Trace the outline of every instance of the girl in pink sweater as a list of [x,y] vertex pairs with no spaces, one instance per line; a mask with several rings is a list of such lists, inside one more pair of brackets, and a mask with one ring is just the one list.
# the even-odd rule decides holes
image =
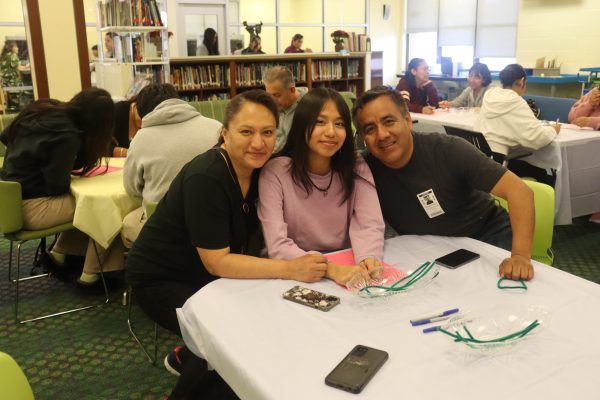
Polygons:
[[582,127],[591,127],[596,130],[600,129],[600,87],[596,87],[584,96],[577,102],[575,103],[570,111],[568,118],[570,122]]
[[290,259],[309,253],[322,253],[352,247],[357,265],[344,267],[329,262],[326,276],[343,285],[358,272],[367,278],[368,270],[378,267],[383,256],[384,224],[372,175],[366,163],[354,150],[350,113],[342,97],[333,89],[317,88],[305,95],[298,105],[286,144],[280,153],[263,167],[259,181],[259,195],[258,214],[261,221],[269,258]]

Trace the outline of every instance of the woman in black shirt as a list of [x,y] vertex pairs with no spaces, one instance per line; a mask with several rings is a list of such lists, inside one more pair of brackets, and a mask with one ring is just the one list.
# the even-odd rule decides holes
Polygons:
[[[127,259],[126,278],[132,286],[139,305],[158,324],[181,336],[175,310],[183,305],[187,299],[204,286],[218,277],[237,278],[280,278],[311,282],[321,280],[327,268],[324,256],[311,254],[291,261],[261,259],[257,257],[261,248],[259,224],[256,211],[258,171],[270,157],[274,148],[278,118],[277,106],[272,97],[262,90],[252,90],[241,94],[232,99],[226,108],[221,135],[220,145],[196,157],[184,167],[174,180],[152,216],[144,226]],[[165,364],[170,371],[181,375],[178,384],[169,399],[194,398],[200,390],[204,396],[210,395],[205,384],[210,374],[206,373],[206,362],[196,357],[185,348],[178,348],[165,359]]]

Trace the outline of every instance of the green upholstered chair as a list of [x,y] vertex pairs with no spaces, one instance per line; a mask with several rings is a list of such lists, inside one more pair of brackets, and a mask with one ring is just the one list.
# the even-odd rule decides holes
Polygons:
[[6,353],[0,352],[0,399],[30,400],[34,400],[34,395],[26,377],[20,367],[12,357]]
[[[554,255],[552,249],[554,218],[555,195],[554,190],[551,186],[538,182],[527,180],[522,181],[534,191],[535,216],[535,226],[532,250],[532,259],[548,265],[553,265]],[[509,211],[507,202],[503,199],[496,198],[501,206]]]
[[[105,302],[100,304],[92,305],[59,312],[25,320],[19,320],[19,296],[20,286],[22,282],[49,276],[47,273],[21,278],[20,271],[21,262],[20,257],[22,244],[28,241],[41,239],[73,229],[73,224],[69,222],[45,229],[32,231],[32,230],[23,230],[21,185],[17,182],[5,181],[0,181],[0,231],[4,236],[4,238],[10,241],[8,277],[9,281],[15,285],[15,322],[25,323],[83,310],[105,304],[108,300],[108,293],[102,272],[100,273],[102,281],[104,285],[105,297]],[[13,258],[13,244],[17,242],[16,263],[16,274],[13,278],[12,270]]]
[[[146,356],[150,363],[154,365],[156,363],[158,352],[158,324],[154,323],[153,355],[151,355],[139,338],[137,334],[135,333],[131,317],[132,309],[133,288],[129,287],[123,294],[123,305],[128,305],[128,310],[127,321],[128,329],[133,338]],[[155,211],[158,203],[154,202],[147,202],[145,205],[145,213],[148,220]]]

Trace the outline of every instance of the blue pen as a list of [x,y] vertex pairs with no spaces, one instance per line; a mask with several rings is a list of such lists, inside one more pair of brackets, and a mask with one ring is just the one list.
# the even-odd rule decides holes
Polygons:
[[440,321],[437,318],[445,317],[459,312],[459,308],[455,308],[453,309],[447,310],[437,314],[410,320],[410,322],[412,326],[416,326],[425,324],[433,322]]
[[434,332],[438,331],[441,327],[442,326],[434,326],[432,327],[426,328],[422,330],[423,333],[427,333]]

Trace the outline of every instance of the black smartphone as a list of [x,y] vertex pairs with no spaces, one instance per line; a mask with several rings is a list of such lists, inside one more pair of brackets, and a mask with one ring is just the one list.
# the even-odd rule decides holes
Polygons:
[[330,295],[307,288],[299,286],[295,286],[284,293],[282,298],[323,311],[328,311],[340,303],[340,299],[336,296]]
[[443,256],[435,260],[436,263],[443,266],[451,269],[455,269],[467,263],[477,259],[481,256],[480,255],[465,249],[460,249],[453,252]]
[[330,386],[356,394],[360,393],[371,379],[386,361],[389,357],[388,353],[384,351],[361,345],[357,345],[325,378],[325,383]]

